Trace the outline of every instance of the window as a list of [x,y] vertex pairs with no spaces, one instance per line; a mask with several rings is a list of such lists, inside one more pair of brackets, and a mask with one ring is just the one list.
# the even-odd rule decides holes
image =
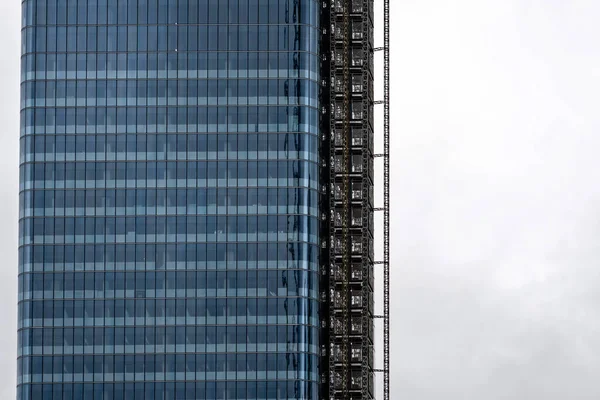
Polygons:
[[352,169],[351,171],[355,173],[359,173],[363,171],[363,163],[362,156],[360,155],[352,155]]

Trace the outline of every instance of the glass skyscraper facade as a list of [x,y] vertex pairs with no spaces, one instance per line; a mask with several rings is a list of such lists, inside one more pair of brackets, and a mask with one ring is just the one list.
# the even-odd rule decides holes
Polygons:
[[24,0],[23,5],[20,161],[18,400],[318,399],[319,383],[319,171],[319,2],[312,0]]

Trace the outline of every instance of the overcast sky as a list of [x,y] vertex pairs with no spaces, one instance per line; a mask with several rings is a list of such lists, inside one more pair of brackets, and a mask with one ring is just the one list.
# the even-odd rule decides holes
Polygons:
[[[600,2],[592,0],[392,0],[392,271],[392,399],[427,400],[529,400],[600,399],[600,203],[600,23]],[[18,165],[19,1],[5,0],[0,1],[0,160],[0,254],[3,261],[0,272],[0,399],[14,399],[16,355],[16,274]]]

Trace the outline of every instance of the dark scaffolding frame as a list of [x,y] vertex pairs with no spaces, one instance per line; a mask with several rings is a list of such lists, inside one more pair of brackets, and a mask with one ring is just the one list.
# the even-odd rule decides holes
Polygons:
[[384,67],[384,96],[383,103],[384,109],[383,134],[384,182],[383,189],[384,199],[383,210],[384,214],[383,233],[383,271],[384,281],[383,285],[384,295],[383,303],[384,311],[384,328],[383,337],[384,345],[383,354],[384,364],[383,368],[384,382],[383,388],[384,400],[390,400],[390,384],[389,380],[390,366],[390,345],[389,341],[390,319],[390,250],[389,246],[390,222],[389,198],[390,172],[390,160],[389,156],[390,146],[390,95],[389,91],[390,81],[390,49],[389,0],[384,0],[384,22],[383,26],[384,36],[384,44],[383,48],[384,58],[383,69]]
[[374,317],[383,319],[383,368],[374,370],[383,374],[383,394],[384,400],[390,400],[390,344],[389,340],[390,324],[390,251],[389,243],[390,229],[390,157],[390,94],[389,90],[390,84],[390,25],[389,20],[390,5],[389,0],[383,0],[383,47],[377,47],[373,50],[383,52],[383,99],[374,103],[383,105],[383,153],[379,154],[375,154],[375,158],[383,158],[383,207],[376,208],[375,211],[382,211],[384,215],[383,218],[383,260],[374,263],[383,266],[383,315],[378,315]]
[[[321,3],[321,115],[321,224],[321,344],[321,400],[372,400],[375,396],[374,373],[383,372],[384,398],[389,400],[389,136],[389,0],[384,0],[384,47],[374,48],[373,19],[374,0],[329,0]],[[384,100],[374,102],[374,51],[384,51]],[[383,207],[374,207],[374,160],[377,156],[384,158]],[[374,106],[384,104],[383,154],[374,154]],[[383,369],[374,368],[374,318],[383,318]],[[374,265],[383,265],[383,315],[374,315]],[[383,211],[383,261],[374,261],[374,215],[375,211]]]

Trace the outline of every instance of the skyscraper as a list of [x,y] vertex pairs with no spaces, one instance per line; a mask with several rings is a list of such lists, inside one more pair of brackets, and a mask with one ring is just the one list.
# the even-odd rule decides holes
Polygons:
[[373,179],[372,0],[323,3],[313,0],[24,0],[23,7],[19,253],[18,400],[197,399],[369,399],[373,397]]

